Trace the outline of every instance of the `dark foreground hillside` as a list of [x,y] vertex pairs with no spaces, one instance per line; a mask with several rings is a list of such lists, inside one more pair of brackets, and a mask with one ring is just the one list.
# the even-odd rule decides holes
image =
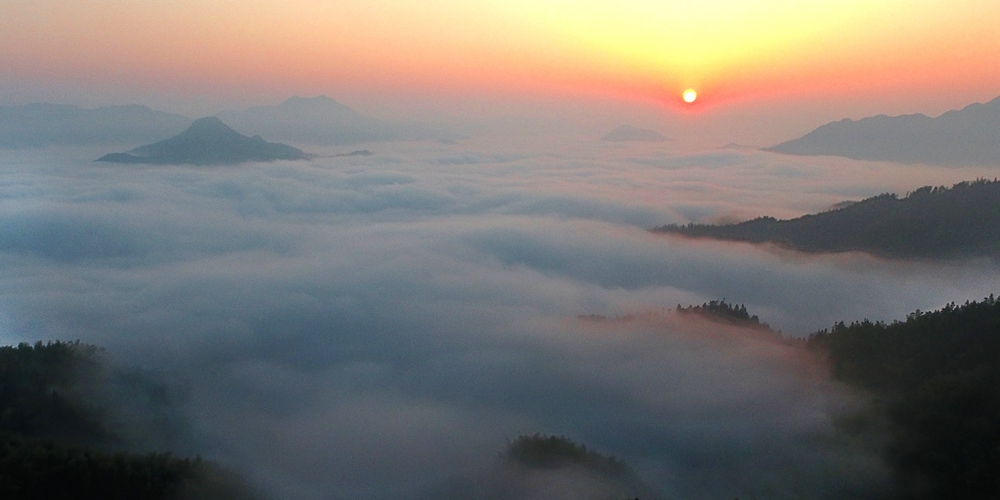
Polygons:
[[58,342],[21,345],[0,347],[0,499],[13,500],[205,499],[262,499],[231,472],[199,458],[180,458],[166,452],[128,452],[133,445],[121,427],[111,398],[106,397],[109,383],[125,384],[133,392],[163,389],[142,378],[141,374],[116,371],[108,367],[95,347],[82,344]]
[[933,313],[915,312],[904,321],[888,324],[865,321],[849,324],[839,323],[830,330],[816,333],[807,340],[807,347],[828,356],[834,378],[872,395],[873,400],[867,412],[844,424],[843,430],[874,442],[885,442],[885,460],[895,475],[896,491],[892,498],[907,499],[1000,499],[1000,325],[1000,302],[991,296],[981,302],[970,302],[960,306],[953,304]]
[[838,209],[789,220],[778,220],[772,217],[763,217],[733,225],[715,225],[695,224],[662,226],[651,231],[693,237],[758,243],[769,242],[806,252],[834,252],[861,251],[892,258],[923,258],[1000,257],[1000,182],[984,180],[959,183],[950,188],[940,187],[922,187],[902,199],[893,194],[884,194]]
[[479,500],[533,500],[537,499],[562,500],[629,500],[637,498],[657,500],[663,497],[644,483],[633,469],[622,460],[601,454],[563,436],[535,434],[519,436],[510,441],[491,466],[480,475],[443,484],[424,493],[418,500],[474,499]]

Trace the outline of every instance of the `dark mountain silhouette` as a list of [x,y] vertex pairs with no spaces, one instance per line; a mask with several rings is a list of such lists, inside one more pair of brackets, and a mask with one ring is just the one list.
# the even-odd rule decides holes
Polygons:
[[619,127],[606,134],[602,139],[605,141],[618,142],[637,141],[658,142],[671,140],[653,130],[638,128],[626,124]]
[[[174,393],[152,373],[113,366],[98,347],[78,343],[38,342],[33,345],[0,346],[0,498],[7,500],[72,499],[227,500],[262,500],[266,498],[236,474],[202,458],[185,458],[166,452],[151,452],[143,445],[132,441],[129,422],[162,422],[170,412]],[[169,430],[154,424],[137,431],[171,434]]]
[[423,500],[470,498],[489,500],[527,500],[543,498],[553,500],[629,500],[637,498],[657,500],[663,497],[658,492],[644,483],[635,471],[622,460],[600,454],[563,436],[535,434],[519,436],[510,442],[494,464],[479,476],[465,481],[455,481],[427,491],[417,498]]
[[319,96],[312,98],[305,98],[294,96],[275,106],[262,106],[252,107],[244,111],[229,111],[218,115],[237,130],[247,134],[262,135],[279,140],[321,145],[338,145],[399,139],[403,137],[392,125],[377,119],[359,113],[348,107],[326,96]]
[[84,109],[77,106],[39,103],[17,106],[0,106],[0,148],[34,148],[58,145],[129,144],[146,142],[181,132],[191,123],[191,119],[180,115],[156,111],[141,105],[112,106],[93,109]]
[[683,308],[679,303],[675,310],[678,315],[696,315],[713,321],[751,328],[770,330],[770,326],[766,323],[762,323],[757,315],[750,315],[743,304],[737,305],[732,303],[728,303],[724,299],[720,300],[714,300],[698,305],[689,305]]
[[248,137],[233,130],[216,117],[208,117],[197,120],[186,130],[177,136],[155,143],[139,147],[125,153],[113,153],[101,157],[96,161],[123,163],[212,165],[217,164],[235,164],[254,161],[262,162],[278,160],[291,160],[308,159],[307,155],[300,150],[284,144],[266,142],[260,136]]
[[708,225],[702,224],[672,225],[655,228],[654,232],[678,234],[683,236],[754,242],[770,242],[807,252],[831,252],[862,251],[893,258],[955,258],[983,256],[1000,259],[1000,181],[979,180],[957,184],[950,188],[922,187],[901,200],[895,194],[883,194],[838,209],[789,220],[777,220],[772,217],[763,217],[733,225]]
[[975,103],[960,110],[953,110],[935,118],[919,114],[889,117],[881,115],[855,121],[846,119],[824,125],[802,137],[765,149],[774,152],[797,155],[823,155],[840,156],[854,159],[949,165],[1000,165],[1000,97],[985,104]]
[[896,492],[882,498],[915,500],[949,498],[1000,499],[1000,402],[1000,302],[992,295],[980,302],[968,302],[958,306],[953,303],[935,312],[914,311],[903,321],[889,323],[862,321],[847,324],[840,322],[807,338],[807,347],[825,356],[834,379],[866,393],[872,402],[838,426],[838,431],[848,433],[855,442],[881,443],[885,463],[893,473]]

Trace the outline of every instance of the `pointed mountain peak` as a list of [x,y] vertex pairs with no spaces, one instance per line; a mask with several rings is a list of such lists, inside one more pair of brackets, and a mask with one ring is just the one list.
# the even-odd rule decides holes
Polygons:
[[220,119],[214,116],[210,116],[196,120],[183,132],[175,137],[187,140],[232,141],[246,137],[227,125]]
[[195,120],[189,127],[186,132],[204,133],[221,132],[229,132],[236,133],[233,129],[228,126],[220,119],[214,116],[210,116]]
[[183,164],[205,165],[216,164],[234,164],[253,161],[266,161],[307,159],[309,156],[294,147],[279,143],[268,143],[259,136],[247,137],[235,131],[215,116],[197,119],[190,127],[179,135],[151,144],[139,147],[125,153],[112,153],[96,160],[120,163]]

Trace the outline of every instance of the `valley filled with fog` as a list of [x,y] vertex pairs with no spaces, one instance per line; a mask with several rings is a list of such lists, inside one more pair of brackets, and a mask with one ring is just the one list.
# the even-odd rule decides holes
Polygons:
[[[593,140],[540,137],[525,141],[389,142],[347,147],[301,146],[316,159],[222,166],[112,165],[92,161],[110,150],[90,147],[0,151],[0,339],[4,344],[40,340],[78,340],[102,346],[116,362],[159,372],[177,391],[178,427],[167,445],[179,453],[199,453],[242,472],[278,498],[458,498],[461,485],[487,473],[506,442],[520,434],[560,434],[627,461],[645,481],[671,498],[836,498],[879,487],[886,475],[876,450],[832,437],[833,418],[857,404],[854,394],[830,382],[822,363],[787,345],[733,326],[674,317],[663,310],[720,299],[740,304],[786,335],[800,338],[839,321],[904,319],[908,313],[995,294],[1000,265],[988,260],[933,262],[885,260],[859,253],[807,255],[772,246],[690,239],[651,233],[648,229],[668,224],[733,222],[765,215],[786,219],[829,209],[840,202],[999,175],[1000,168],[923,166],[822,157],[793,157],[743,148],[687,151],[671,143],[610,143]],[[646,320],[592,322],[579,315],[634,316],[652,312]],[[375,154],[339,157],[363,146]]]

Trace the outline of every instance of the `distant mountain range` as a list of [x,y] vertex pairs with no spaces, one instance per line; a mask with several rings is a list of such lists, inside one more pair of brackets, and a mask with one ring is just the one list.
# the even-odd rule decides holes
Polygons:
[[428,125],[413,122],[399,123],[390,123],[361,114],[329,97],[323,95],[310,98],[294,96],[277,105],[252,107],[243,111],[226,111],[217,115],[239,132],[249,135],[260,135],[284,141],[325,146],[334,145],[345,145],[372,142],[402,140],[428,140],[451,141],[465,139],[461,135]]
[[672,225],[655,228],[653,232],[678,234],[683,236],[758,243],[769,242],[806,252],[834,252],[861,251],[892,258],[932,258],[988,257],[1000,260],[1000,181],[979,180],[957,184],[950,188],[923,187],[901,199],[893,194],[884,194],[836,209],[791,220],[777,220],[772,217],[763,217],[733,225],[706,225],[702,224]]
[[111,106],[92,109],[86,109],[70,105],[48,104],[41,103],[16,106],[0,106],[0,148],[34,148],[52,146],[69,146],[99,144],[132,144],[146,142],[179,133],[191,124],[192,120],[180,115],[156,111],[142,105]]
[[[0,106],[0,148],[36,148],[60,145],[142,144],[178,134],[194,121],[181,115],[156,111],[141,105],[114,106],[86,109],[70,105],[50,104],[31,104],[19,106]],[[274,140],[317,145],[343,145],[370,142],[400,140],[427,140],[452,141],[463,139],[462,135],[429,125],[412,122],[393,124],[361,114],[325,95],[311,98],[292,97],[277,105],[253,107],[243,111],[225,111],[216,115],[237,131],[249,136],[260,135]]]
[[881,115],[855,121],[846,119],[824,125],[800,138],[785,142],[766,149],[774,152],[797,155],[821,155],[840,156],[855,159],[943,165],[1000,165],[1000,97],[984,104],[976,103],[959,110],[950,111],[936,118],[915,114],[893,117]]
[[244,111],[227,111],[217,115],[236,130],[249,135],[261,135],[278,140],[321,145],[339,145],[392,140],[404,138],[397,128],[378,119],[363,115],[340,103],[326,96],[319,96],[311,98],[292,97],[277,105],[252,107]]
[[653,142],[668,141],[669,139],[661,134],[653,130],[639,128],[626,124],[613,130],[604,136],[601,140],[615,142],[625,142],[636,141]]
[[266,142],[260,136],[248,137],[237,132],[229,127],[217,117],[208,117],[194,121],[188,129],[176,136],[151,144],[139,147],[124,153],[113,153],[101,157],[96,161],[120,163],[217,165],[222,164],[235,164],[254,161],[261,162],[280,160],[292,160],[307,159],[308,155],[296,148],[283,144]]

